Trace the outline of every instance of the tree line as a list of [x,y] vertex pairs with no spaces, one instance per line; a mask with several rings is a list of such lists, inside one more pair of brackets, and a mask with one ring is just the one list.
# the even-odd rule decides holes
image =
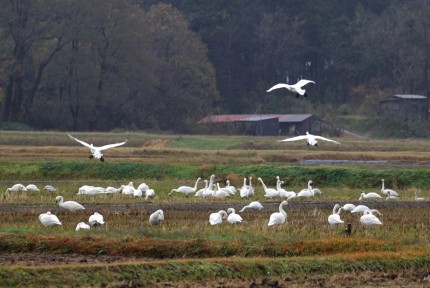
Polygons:
[[[239,0],[235,1],[189,0],[97,0],[91,1],[39,0],[2,0],[0,6],[0,79],[1,119],[5,122],[19,122],[41,129],[82,130],[140,129],[165,130],[184,133],[196,131],[196,122],[209,113],[314,113],[322,118],[333,119],[339,110],[366,115],[377,115],[377,100],[399,93],[430,95],[429,80],[429,40],[430,4],[425,0],[364,0],[350,1],[344,0],[310,1],[290,0]],[[285,91],[266,93],[266,89],[279,82],[293,83],[302,78],[314,80],[317,84],[306,86],[310,96],[306,100],[296,99]]]

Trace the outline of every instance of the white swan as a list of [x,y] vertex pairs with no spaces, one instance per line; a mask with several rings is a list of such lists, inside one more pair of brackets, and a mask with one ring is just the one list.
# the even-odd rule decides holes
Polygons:
[[137,189],[142,190],[140,191],[144,192],[149,189],[149,186],[145,183],[141,183],[138,187]]
[[98,187],[87,185],[83,185],[85,186],[80,187],[77,194],[80,195],[97,195],[104,194],[106,193],[106,189],[102,188],[103,187]]
[[246,183],[247,179],[245,176],[244,179],[243,185],[239,190],[241,198],[247,197],[247,199],[250,195],[250,188]]
[[94,212],[94,214],[90,216],[88,221],[90,225],[95,227],[103,225],[105,223],[104,220],[104,216],[97,212]]
[[76,141],[84,146],[88,147],[91,151],[91,155],[88,157],[91,159],[95,158],[101,160],[99,161],[104,162],[104,158],[102,153],[101,151],[112,148],[117,147],[123,145],[127,143],[127,139],[123,142],[112,144],[105,145],[100,147],[93,146],[93,144],[89,144],[76,138],[75,138],[69,134],[67,135],[72,139]]
[[415,190],[415,201],[424,201],[426,200],[422,197],[417,197],[417,193]]
[[224,188],[220,188],[219,183],[216,183],[216,185],[217,189],[213,192],[212,196],[216,198],[223,198],[228,197],[232,194],[229,193],[231,192],[228,188],[222,187]]
[[215,213],[211,213],[209,217],[209,221],[211,225],[217,225],[222,223],[222,220],[227,218],[227,214],[226,211],[222,210],[219,211]]
[[227,211],[228,215],[229,214],[227,218],[227,222],[231,223],[229,224],[234,224],[241,223],[243,221],[242,217],[238,214],[235,213],[235,209],[233,208],[228,208]]
[[381,179],[382,185],[381,191],[384,195],[388,195],[388,194],[392,196],[399,196],[399,194],[395,191],[391,189],[385,189],[384,180],[385,179]]
[[259,210],[263,209],[263,208],[262,204],[258,201],[254,201],[249,204],[244,206],[239,212],[242,212],[246,210],[246,209]]
[[51,214],[51,213],[49,210],[48,212],[40,214],[39,216],[39,220],[45,227],[58,225],[62,225],[62,224],[56,215]]
[[278,142],[289,142],[293,141],[306,140],[308,146],[314,146],[318,147],[318,143],[317,139],[320,140],[328,141],[337,144],[341,144],[340,142],[326,138],[321,136],[315,135],[313,135],[308,132],[306,132],[306,135],[302,135],[294,137],[281,140],[278,140]]
[[129,184],[127,185],[121,185],[121,188],[120,186],[119,191],[123,194],[127,195],[132,194],[134,194],[135,188]]
[[226,180],[226,184],[225,188],[229,189],[231,192],[230,194],[234,194],[232,195],[236,194],[237,191],[235,187],[231,185],[229,180]]
[[279,191],[273,188],[267,188],[267,187],[263,181],[262,178],[259,177],[257,180],[261,182],[262,185],[265,192],[265,193],[264,197],[268,198],[272,198],[280,196],[279,195]]
[[108,194],[115,194],[119,192],[120,190],[119,188],[111,187],[113,186],[109,186],[105,189],[105,193]]
[[82,206],[82,205],[75,201],[65,201],[64,203],[64,199],[63,196],[57,196],[56,198],[56,202],[58,202],[59,206],[70,211],[77,211],[86,209]]
[[211,175],[209,179],[208,188],[203,191],[201,196],[204,197],[211,197],[215,193],[214,189],[213,184],[215,177],[215,175]]
[[336,204],[333,209],[332,214],[328,216],[328,221],[330,225],[335,225],[344,223],[344,222],[340,217],[341,208],[339,204]]
[[39,192],[40,192],[39,188],[34,184],[30,184],[26,186],[25,189],[26,191]]
[[302,87],[309,83],[311,83],[315,84],[315,82],[310,80],[302,79],[301,80],[297,82],[298,83],[292,85],[281,83],[275,85],[269,89],[268,88],[267,92],[271,92],[273,90],[281,88],[285,88],[290,91],[296,94],[296,98],[297,98],[301,95],[302,96],[307,97],[307,93],[306,92]]
[[24,191],[24,192],[26,191],[26,187],[24,185],[20,184],[14,184],[12,187],[8,188],[7,187],[6,193],[13,192],[19,192]]
[[364,212],[368,210],[372,212],[373,213],[378,213],[379,215],[383,215],[376,209],[371,209],[368,207],[364,205],[357,205],[356,208],[351,211],[351,213],[364,214]]
[[344,211],[351,212],[356,208],[356,205],[349,203],[347,203],[345,204],[340,208]]
[[56,192],[59,190],[51,185],[46,185],[43,189],[48,191],[51,192]]
[[206,179],[204,180],[205,186],[205,187],[197,191],[195,194],[196,197],[203,197],[203,193],[208,187],[208,180]]
[[359,200],[362,200],[367,199],[371,200],[374,199],[372,200],[383,198],[380,195],[374,192],[370,192],[366,194],[367,193],[362,192],[360,195]]
[[133,193],[133,197],[136,198],[136,197],[141,198],[143,194],[142,190],[138,189],[134,189]]
[[146,200],[151,197],[154,197],[155,195],[155,190],[153,189],[147,189],[145,192],[145,200]]
[[399,198],[399,197],[395,195],[391,195],[391,193],[392,192],[388,191],[387,192],[386,196],[387,194],[386,200],[398,200]]
[[362,216],[360,218],[360,223],[366,226],[378,225],[382,225],[382,223],[377,217],[372,214],[371,210],[366,210]]
[[75,231],[79,231],[80,229],[89,230],[90,230],[90,226],[84,222],[79,222],[76,227],[75,230]]
[[281,181],[279,176],[276,176],[277,182],[276,186],[276,190],[278,191],[280,197],[283,198],[287,198],[287,200],[291,198],[292,198],[296,197],[296,193],[293,191],[287,191],[280,186],[285,183],[283,182],[285,181]]
[[287,218],[287,214],[283,208],[283,206],[288,204],[288,202],[287,200],[283,200],[279,206],[279,212],[272,213],[269,219],[269,221],[268,226],[279,225],[283,224],[286,220]]
[[198,184],[200,182],[201,178],[199,176],[196,181],[194,187],[186,186],[181,186],[175,189],[172,189],[170,193],[168,194],[169,196],[174,192],[182,193],[188,196],[189,194],[196,193]]
[[308,183],[308,188],[303,189],[298,193],[297,193],[296,197],[308,198],[308,199],[314,196],[313,190],[311,184],[312,184],[312,180],[309,180]]
[[160,209],[151,214],[149,218],[149,223],[152,225],[160,225],[164,220],[164,212]]

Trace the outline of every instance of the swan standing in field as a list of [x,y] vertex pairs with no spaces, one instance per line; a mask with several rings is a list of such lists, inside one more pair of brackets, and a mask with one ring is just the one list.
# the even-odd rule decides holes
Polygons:
[[160,225],[164,220],[164,212],[160,209],[151,214],[149,219],[149,223],[152,225]]
[[296,197],[307,198],[309,199],[310,198],[314,196],[313,190],[311,184],[312,184],[312,180],[309,180],[308,183],[308,188],[306,188],[302,189],[299,193],[297,193]]
[[382,185],[381,192],[385,195],[397,196],[398,198],[399,194],[397,192],[391,189],[385,189],[384,180],[385,179],[381,179]]
[[13,192],[19,192],[24,191],[24,192],[26,191],[26,187],[24,185],[20,184],[14,184],[12,187],[8,188],[7,187],[6,193]]
[[269,219],[269,221],[268,226],[279,225],[283,224],[286,220],[287,218],[287,214],[283,208],[283,206],[288,204],[288,202],[287,200],[283,200],[279,206],[279,212],[272,213]]
[[278,191],[280,197],[283,198],[287,198],[287,200],[291,198],[292,198],[296,197],[296,193],[293,191],[287,191],[280,186],[285,183],[283,182],[285,181],[281,181],[279,176],[276,176],[277,182],[276,186],[276,190]]
[[105,189],[105,193],[108,194],[115,194],[119,192],[119,188],[111,187],[113,186],[109,186]]
[[235,213],[235,209],[233,208],[228,208],[227,211],[228,214],[227,221],[228,222],[231,224],[235,224],[240,223],[243,221],[242,217],[238,214]]
[[94,214],[90,216],[88,221],[90,225],[95,227],[103,225],[105,223],[104,220],[104,216],[97,212],[94,212]]
[[56,198],[56,202],[58,202],[60,207],[66,209],[70,211],[77,211],[86,209],[82,206],[82,205],[75,201],[65,201],[64,203],[64,199],[63,196],[57,196]]
[[226,211],[222,210],[219,211],[215,213],[211,213],[209,217],[209,221],[211,225],[217,225],[222,223],[222,220],[227,218],[228,217]]
[[149,189],[149,186],[145,183],[141,183],[138,187],[137,189],[142,190],[140,191],[144,192]]
[[310,80],[302,79],[301,80],[297,82],[298,83],[292,85],[281,83],[275,85],[269,89],[268,88],[267,92],[271,92],[271,91],[276,89],[285,88],[290,91],[294,93],[295,93],[297,99],[300,96],[308,97],[306,92],[302,87],[309,83],[311,83],[315,84],[315,82]]
[[263,181],[262,178],[259,177],[257,180],[261,182],[262,185],[265,192],[265,193],[264,197],[269,198],[273,198],[279,196],[279,191],[273,188],[267,188],[267,187]]
[[372,214],[371,210],[366,210],[362,216],[360,218],[360,223],[366,226],[378,225],[382,225],[382,223],[377,217]]
[[278,140],[278,142],[288,142],[295,141],[306,140],[308,146],[314,146],[318,147],[318,143],[317,139],[320,140],[328,141],[337,144],[341,144],[340,142],[326,138],[321,136],[315,135],[313,135],[308,132],[306,132],[306,135],[302,135],[294,137],[281,140]]
[[80,229],[89,230],[90,230],[90,225],[89,225],[84,222],[79,222],[76,227],[75,230],[75,231],[79,231]]
[[40,192],[39,188],[34,184],[30,184],[25,187],[26,191],[39,192]]
[[368,199],[369,200],[374,200],[382,198],[380,195],[374,192],[370,192],[366,194],[367,193],[362,192],[359,198],[360,202],[362,200]]
[[397,200],[400,198],[397,196],[393,195],[392,196],[390,191],[387,191],[387,192],[386,196],[387,194],[386,200]]
[[224,187],[225,188],[220,188],[219,183],[216,183],[216,185],[217,189],[213,192],[212,197],[219,198],[223,198],[228,197],[232,194],[229,193],[232,192],[228,189]]
[[39,217],[39,221],[46,227],[51,226],[62,225],[57,216],[52,214],[51,213],[49,210],[48,212],[40,214]]
[[199,176],[196,181],[194,187],[186,186],[181,186],[175,189],[172,189],[170,193],[168,194],[169,196],[174,192],[182,193],[188,196],[189,194],[196,193],[198,184],[201,179]]
[[205,187],[203,188],[198,190],[195,194],[196,197],[203,197],[203,193],[208,187],[208,180],[206,179],[202,181],[205,183]]
[[215,175],[212,174],[209,179],[209,181],[207,189],[203,190],[201,197],[209,197],[213,196],[215,192],[214,189],[214,184]]
[[242,212],[246,210],[246,209],[259,210],[263,209],[263,208],[262,204],[258,201],[254,201],[249,204],[243,207],[239,212]]
[[46,185],[43,189],[49,192],[56,192],[59,190],[51,185]]
[[[356,208],[356,205],[349,203],[345,204],[340,208],[344,211],[351,212]],[[362,206],[364,206],[363,204]]]
[[104,150],[116,147],[123,145],[127,143],[127,139],[123,142],[112,144],[105,145],[100,147],[93,146],[93,144],[89,144],[76,138],[75,138],[69,134],[67,135],[72,139],[76,141],[84,146],[88,147],[91,151],[91,155],[88,157],[91,159],[95,158],[101,160],[99,161],[104,162],[104,158],[102,152]]
[[335,225],[344,223],[344,222],[340,217],[341,208],[339,204],[336,204],[333,209],[332,214],[328,216],[328,223],[331,225]]
[[424,201],[426,200],[422,197],[417,197],[417,193],[415,190],[415,201]]
[[146,200],[151,197],[151,198],[155,196],[155,190],[153,189],[147,189],[145,192],[145,200]]
[[225,188],[229,189],[231,191],[230,195],[231,194],[235,195],[237,191],[235,187],[231,185],[229,180],[226,180],[226,184]]

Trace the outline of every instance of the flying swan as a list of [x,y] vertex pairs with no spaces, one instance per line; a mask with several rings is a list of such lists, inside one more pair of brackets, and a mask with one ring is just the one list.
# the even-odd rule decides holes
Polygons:
[[127,140],[124,140],[126,141],[120,143],[110,144],[99,147],[93,146],[93,144],[89,144],[76,138],[75,138],[69,134],[68,135],[69,137],[74,140],[90,149],[92,154],[88,157],[91,159],[95,158],[101,160],[99,161],[104,162],[104,158],[102,153],[101,151],[111,148],[117,147],[122,145],[126,144]]
[[322,136],[314,135],[310,134],[307,130],[306,135],[302,135],[282,140],[278,140],[278,142],[289,142],[293,141],[306,140],[308,146],[314,146],[318,147],[318,143],[317,139],[320,140],[328,141],[337,144],[341,144],[340,142],[323,137]]
[[309,83],[311,83],[315,84],[315,82],[310,80],[302,79],[301,80],[297,82],[298,83],[292,85],[281,83],[275,85],[269,89],[268,88],[267,92],[271,92],[273,90],[281,88],[285,88],[290,91],[294,93],[295,93],[297,99],[300,96],[308,97],[307,96],[306,90],[302,89],[302,87]]

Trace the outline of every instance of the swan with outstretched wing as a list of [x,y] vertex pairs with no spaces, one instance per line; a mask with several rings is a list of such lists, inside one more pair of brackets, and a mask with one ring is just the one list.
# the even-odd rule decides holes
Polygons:
[[105,145],[100,147],[93,146],[93,144],[89,144],[72,136],[69,133],[68,136],[72,139],[76,141],[84,146],[88,147],[91,151],[92,154],[88,157],[91,159],[95,158],[101,160],[99,161],[104,162],[104,158],[102,153],[101,151],[112,148],[117,147],[123,145],[127,143],[127,139],[123,142],[112,144]]
[[326,138],[321,136],[315,135],[313,135],[308,132],[306,132],[306,135],[302,135],[290,138],[289,138],[282,140],[277,141],[280,142],[289,142],[293,141],[306,140],[308,146],[318,146],[318,142],[317,139],[320,140],[322,140],[330,142],[337,144],[341,144],[340,142]]

